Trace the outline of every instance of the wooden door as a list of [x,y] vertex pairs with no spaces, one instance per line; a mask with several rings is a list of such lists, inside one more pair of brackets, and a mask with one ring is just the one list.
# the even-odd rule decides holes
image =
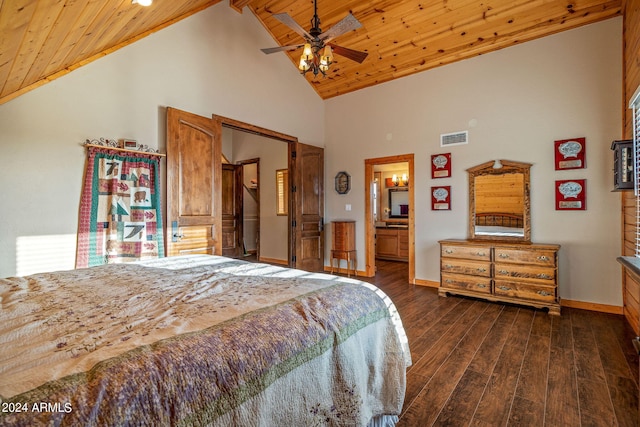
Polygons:
[[229,164],[222,164],[222,201],[221,205],[222,221],[222,255],[235,258],[239,257],[243,254],[242,241],[242,184],[241,186],[242,173],[241,166]]
[[221,130],[214,120],[172,108],[167,108],[167,115],[167,254],[170,256],[194,253],[221,254],[221,205],[220,201],[221,177]]
[[291,146],[293,150],[290,170],[294,170],[294,191],[290,199],[295,215],[292,219],[293,225],[292,230],[293,238],[292,242],[294,258],[292,263],[295,268],[310,271],[324,271],[324,152],[323,148],[307,145],[298,142]]

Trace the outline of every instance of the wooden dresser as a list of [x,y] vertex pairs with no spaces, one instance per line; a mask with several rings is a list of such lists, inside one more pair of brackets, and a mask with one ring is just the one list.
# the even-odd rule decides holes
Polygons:
[[452,294],[471,296],[488,300],[519,304],[548,309],[550,314],[560,315],[560,298],[558,294],[558,253],[560,246],[552,244],[538,244],[461,240],[444,240],[439,242],[441,247],[441,278],[439,292],[441,296]]
[[346,260],[347,264],[347,275],[349,276],[352,267],[356,276],[357,274],[357,262],[356,253],[355,230],[356,221],[352,220],[338,220],[331,223],[332,246],[331,253],[331,274],[333,271],[334,259],[337,259],[337,263],[338,271],[340,271],[340,260]]

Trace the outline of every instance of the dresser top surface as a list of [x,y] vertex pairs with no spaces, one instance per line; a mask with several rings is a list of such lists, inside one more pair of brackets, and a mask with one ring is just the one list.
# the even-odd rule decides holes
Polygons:
[[463,245],[469,246],[490,247],[510,248],[517,249],[546,249],[559,250],[561,245],[555,244],[521,242],[505,241],[487,241],[463,239],[446,239],[438,241],[440,244]]

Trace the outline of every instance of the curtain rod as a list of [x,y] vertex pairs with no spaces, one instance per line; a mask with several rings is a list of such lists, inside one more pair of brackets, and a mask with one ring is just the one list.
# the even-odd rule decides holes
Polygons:
[[151,155],[161,157],[166,157],[166,154],[153,152],[149,152],[131,149],[127,149],[121,148],[102,145],[96,144],[81,144],[85,147],[92,147],[108,149],[117,151],[124,152],[139,154]]

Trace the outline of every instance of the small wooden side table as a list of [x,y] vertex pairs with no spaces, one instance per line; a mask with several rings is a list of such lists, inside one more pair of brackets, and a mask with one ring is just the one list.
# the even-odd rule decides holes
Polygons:
[[335,258],[337,261],[338,273],[340,270],[340,260],[345,259],[347,262],[347,274],[350,278],[351,267],[354,271],[354,275],[357,275],[357,260],[355,244],[355,220],[337,220],[331,222],[332,239],[331,262],[331,274],[334,270],[333,263]]
[[357,278],[357,259],[356,250],[331,250],[331,272],[333,275],[334,268],[333,266],[334,260],[337,260],[337,269],[340,273],[340,260],[346,260],[347,264],[347,276],[350,277],[351,268],[353,268],[354,274]]

